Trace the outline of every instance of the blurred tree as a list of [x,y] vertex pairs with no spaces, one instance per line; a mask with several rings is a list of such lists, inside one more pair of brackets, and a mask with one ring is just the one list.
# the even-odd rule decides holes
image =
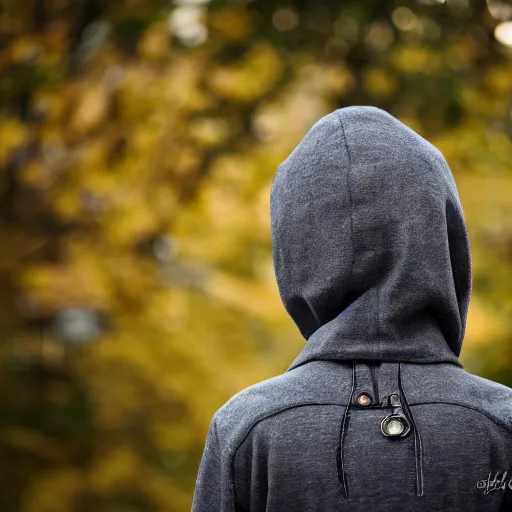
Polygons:
[[[488,1],[488,5],[467,0],[375,1],[200,2],[73,0],[0,1],[0,205],[2,254],[0,258],[1,406],[1,509],[32,512],[188,510],[207,425],[214,410],[240,388],[284,370],[303,343],[281,306],[272,271],[267,197],[275,168],[319,117],[338,106],[373,103],[386,109],[434,142],[446,155],[458,181],[469,224],[474,254],[474,291],[465,356],[468,368],[510,384],[512,288],[511,117],[512,68],[505,24],[511,13],[507,2]],[[500,43],[493,32],[501,22]]]

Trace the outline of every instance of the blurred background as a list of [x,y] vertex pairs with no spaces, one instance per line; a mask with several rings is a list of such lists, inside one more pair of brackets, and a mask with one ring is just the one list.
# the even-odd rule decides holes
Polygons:
[[269,189],[276,168],[318,118],[340,106],[374,104],[391,112],[443,151],[455,175],[469,228],[473,253],[473,297],[462,360],[467,370],[512,386],[512,3],[504,0],[302,0],[298,1],[116,0],[0,0],[0,506],[4,512],[184,512],[190,509],[195,480],[210,417],[229,397],[248,385],[285,371],[304,343],[280,302],[271,262]]

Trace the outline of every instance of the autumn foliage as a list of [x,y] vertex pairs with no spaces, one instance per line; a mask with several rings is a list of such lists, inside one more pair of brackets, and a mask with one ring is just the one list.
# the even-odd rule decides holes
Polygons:
[[224,401],[244,387],[284,371],[304,342],[281,305],[272,270],[268,191],[276,168],[316,120],[336,107],[369,103],[386,109],[426,137],[444,153],[454,173],[469,227],[473,254],[473,296],[463,358],[467,370],[512,385],[512,140],[512,50],[496,27],[512,15],[505,1],[482,3],[463,0],[375,2],[371,0],[332,1],[174,2],[159,0],[29,0],[0,2],[0,326],[2,337],[0,356],[0,454],[0,510],[30,512],[119,512],[188,510],[210,416]]

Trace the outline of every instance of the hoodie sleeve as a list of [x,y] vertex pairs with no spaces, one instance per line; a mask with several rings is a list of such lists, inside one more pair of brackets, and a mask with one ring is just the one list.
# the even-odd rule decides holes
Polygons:
[[205,446],[198,473],[193,499],[192,512],[226,512],[234,509],[230,502],[230,498],[225,495],[226,486],[223,480],[230,472],[223,466],[227,463],[222,460],[215,415],[210,424]]

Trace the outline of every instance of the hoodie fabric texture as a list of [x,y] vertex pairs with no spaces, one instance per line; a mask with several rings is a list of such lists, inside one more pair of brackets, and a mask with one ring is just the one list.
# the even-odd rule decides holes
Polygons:
[[284,306],[308,342],[284,374],[242,390],[217,411],[211,422],[194,492],[193,512],[489,511],[512,511],[512,389],[464,372],[458,358],[463,340],[471,287],[470,249],[463,214],[454,179],[442,154],[431,144],[389,114],[375,107],[351,107],[338,110],[319,120],[278,169],[271,191],[271,216],[275,273]]

